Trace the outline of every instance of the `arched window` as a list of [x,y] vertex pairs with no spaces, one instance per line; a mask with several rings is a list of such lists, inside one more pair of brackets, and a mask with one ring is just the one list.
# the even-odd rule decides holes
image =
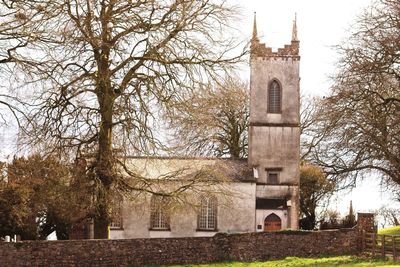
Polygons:
[[271,214],[265,218],[264,225],[264,231],[277,231],[281,230],[281,220],[279,216],[278,216],[274,213]]
[[270,84],[268,90],[268,113],[281,113],[281,96],[282,92],[281,91],[281,87],[277,80],[273,80]]
[[168,211],[167,213],[168,207],[168,198],[163,196],[153,195],[151,199],[151,203],[150,204],[151,208],[150,215],[150,228],[153,229],[163,229],[167,230],[170,229]]
[[112,214],[111,212],[112,217],[111,218],[110,229],[122,229],[123,227],[123,213],[122,215],[123,197],[119,195],[115,197],[112,202]]
[[198,216],[198,229],[201,230],[216,230],[217,228],[217,199],[214,197],[206,197],[202,196],[200,200],[200,208]]

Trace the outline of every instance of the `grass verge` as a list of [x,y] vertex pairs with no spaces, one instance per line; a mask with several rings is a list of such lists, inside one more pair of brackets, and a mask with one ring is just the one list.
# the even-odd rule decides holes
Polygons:
[[351,267],[349,266],[358,267],[369,267],[400,266],[400,262],[396,263],[386,258],[370,258],[351,256],[339,256],[337,257],[307,258],[288,257],[282,260],[278,260],[250,262],[231,262],[210,264],[194,265],[175,265],[178,266],[183,266],[190,267],[188,266],[205,267],[272,267],[303,267],[307,266],[318,267]]
[[393,235],[400,235],[400,226],[396,226],[388,228],[380,229],[378,232],[378,234]]

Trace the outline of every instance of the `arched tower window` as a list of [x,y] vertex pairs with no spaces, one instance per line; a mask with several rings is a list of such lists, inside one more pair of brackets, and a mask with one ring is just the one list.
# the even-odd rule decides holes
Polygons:
[[214,197],[201,197],[200,202],[200,210],[198,216],[198,229],[201,230],[216,230],[217,228],[217,199]]
[[268,90],[268,113],[281,113],[281,104],[282,92],[281,87],[278,81],[274,80],[270,83]]
[[163,229],[167,230],[170,229],[168,211],[167,213],[168,207],[168,198],[163,196],[153,195],[151,199],[151,203],[150,204],[151,208],[150,215],[150,228],[153,229]]
[[280,217],[278,216],[274,213],[271,214],[265,218],[264,225],[264,231],[277,231],[281,230],[281,227],[282,225]]

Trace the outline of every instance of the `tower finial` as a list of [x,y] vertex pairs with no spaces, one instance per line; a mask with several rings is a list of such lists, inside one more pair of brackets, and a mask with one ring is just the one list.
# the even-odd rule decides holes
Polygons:
[[352,200],[350,200],[350,201],[349,216],[353,216],[354,214],[352,213],[354,213],[353,209]]
[[254,16],[253,31],[252,40],[256,40],[257,38],[257,27],[256,16],[256,12],[254,12]]
[[297,13],[295,13],[295,18],[293,22],[292,37],[292,41],[299,41],[297,35]]

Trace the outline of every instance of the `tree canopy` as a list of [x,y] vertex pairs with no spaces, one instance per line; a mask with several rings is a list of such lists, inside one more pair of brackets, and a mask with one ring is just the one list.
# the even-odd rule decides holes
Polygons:
[[1,215],[0,223],[1,235],[9,235],[18,234],[24,239],[44,239],[55,230],[58,239],[68,239],[70,229],[73,223],[81,221],[91,212],[90,198],[90,187],[88,182],[75,176],[75,170],[69,166],[63,165],[55,157],[48,157],[44,158],[36,154],[28,157],[13,158],[13,161],[7,164],[2,164],[2,178],[0,182],[0,211]]
[[302,164],[300,167],[300,210],[301,214],[300,218],[300,226],[302,229],[311,230],[315,229],[317,221],[317,207],[321,207],[324,202],[335,192],[336,186],[335,182],[329,179],[322,169],[317,166],[308,164]]

